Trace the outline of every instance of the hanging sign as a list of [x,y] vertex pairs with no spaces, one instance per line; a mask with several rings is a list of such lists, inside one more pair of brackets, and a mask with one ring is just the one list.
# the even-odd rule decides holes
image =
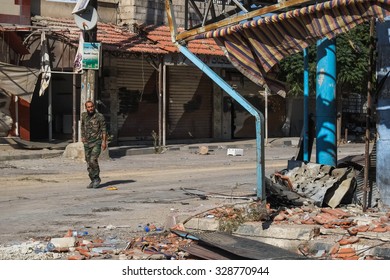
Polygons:
[[82,61],[83,69],[91,69],[98,70],[100,65],[100,57],[101,43],[88,42],[84,42],[83,47],[83,54]]

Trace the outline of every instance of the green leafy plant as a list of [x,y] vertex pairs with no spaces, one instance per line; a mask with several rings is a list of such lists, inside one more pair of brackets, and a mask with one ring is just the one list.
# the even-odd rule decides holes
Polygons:
[[[351,30],[336,37],[336,66],[337,76],[336,81],[338,94],[342,94],[354,92],[364,94],[366,93],[368,77],[368,62],[369,50],[368,48],[370,40],[369,33],[369,24],[365,23],[357,26]],[[296,54],[288,57],[281,61],[280,66],[279,79],[289,84],[290,88],[288,95],[293,96],[298,96],[303,95],[303,73],[304,67],[303,56],[303,52]],[[315,44],[308,47],[309,67],[309,90],[310,94],[315,94],[315,89],[317,49]]]

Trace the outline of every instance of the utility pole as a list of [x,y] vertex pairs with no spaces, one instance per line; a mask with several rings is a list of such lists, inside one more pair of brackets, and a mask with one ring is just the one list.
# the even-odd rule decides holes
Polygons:
[[[82,81],[83,85],[82,84],[81,111],[85,111],[84,105],[87,100],[90,100],[94,102],[96,101],[97,92],[97,86],[96,88],[97,80],[97,76],[96,74],[97,70],[89,69],[88,69],[83,73],[82,77]],[[95,25],[92,29],[88,30],[83,30],[85,43],[86,42],[97,42],[97,25]],[[97,0],[90,0],[89,3],[90,6],[97,11]],[[84,92],[84,97],[83,94],[83,90]]]
[[[98,0],[78,0],[74,8],[73,12],[76,24],[81,29],[83,40],[79,42],[83,45],[82,62],[82,68],[83,72],[81,76],[81,85],[80,108],[80,116],[85,110],[85,103],[87,100],[96,101],[97,91],[97,72],[100,66],[100,44],[96,42],[97,40],[97,25],[98,17],[97,12]],[[80,125],[79,128],[79,142],[80,140]]]

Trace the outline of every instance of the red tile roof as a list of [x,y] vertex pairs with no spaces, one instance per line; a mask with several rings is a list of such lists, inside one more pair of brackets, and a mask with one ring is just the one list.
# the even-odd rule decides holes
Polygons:
[[[165,26],[150,26],[145,28],[146,33],[148,38],[154,41],[158,42],[161,47],[162,48],[170,52],[177,52],[176,46],[172,43],[171,38],[169,27]],[[196,54],[212,55],[216,55],[223,56],[224,54],[220,47],[216,44],[214,40],[193,40],[188,45],[189,50]]]
[[[103,23],[98,23],[98,29],[97,40],[103,43],[103,50],[112,51],[136,53],[163,54],[178,52],[178,50],[172,42],[169,27],[165,26],[154,26],[138,27],[138,33],[131,32],[127,25],[121,26]],[[32,18],[33,25],[48,29],[54,32],[60,33],[69,38],[71,43],[77,45],[80,30],[72,19],[66,19],[43,17],[37,16]],[[204,39],[190,42],[188,46],[189,50],[195,54],[224,56],[224,54],[220,48],[213,39]]]

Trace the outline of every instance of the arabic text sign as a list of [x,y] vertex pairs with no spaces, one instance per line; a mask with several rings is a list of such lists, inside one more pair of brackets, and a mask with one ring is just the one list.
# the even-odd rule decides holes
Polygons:
[[99,69],[100,63],[100,53],[101,45],[100,43],[88,42],[84,42],[83,47],[83,69],[92,69],[96,70]]

